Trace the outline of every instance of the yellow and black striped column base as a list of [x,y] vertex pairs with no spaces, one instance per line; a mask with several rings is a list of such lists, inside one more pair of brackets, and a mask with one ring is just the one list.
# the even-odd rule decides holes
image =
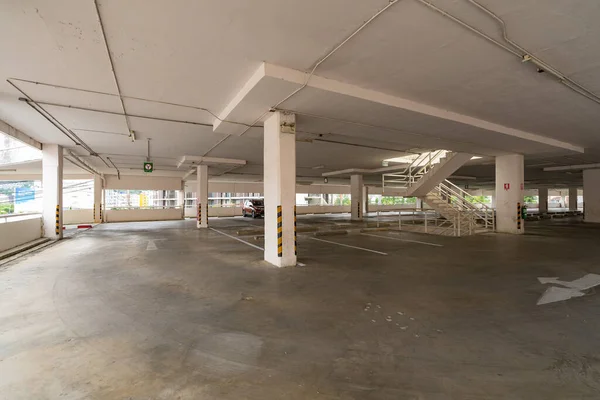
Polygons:
[[99,214],[100,214],[99,216],[100,222],[103,222],[103,208],[102,204],[100,204],[99,209]]
[[93,209],[93,220],[95,223],[96,219],[96,204],[94,204]]
[[55,230],[55,234],[58,236],[60,233],[60,207],[58,204],[56,207],[56,213]]
[[521,229],[522,211],[521,206],[521,202],[517,203],[517,229],[519,230]]
[[278,206],[277,207],[277,241],[278,257],[282,257],[283,256],[283,252],[282,231],[282,206],[280,205]]
[[297,257],[297,213],[296,206],[294,206],[294,253]]
[[197,220],[199,224],[201,223],[202,211],[202,206],[199,202],[198,206],[197,215]]

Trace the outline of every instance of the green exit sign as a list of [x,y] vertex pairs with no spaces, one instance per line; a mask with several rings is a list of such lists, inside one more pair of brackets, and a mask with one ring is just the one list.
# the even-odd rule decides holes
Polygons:
[[153,172],[153,163],[151,162],[146,162],[143,164],[143,168],[144,172],[149,173]]

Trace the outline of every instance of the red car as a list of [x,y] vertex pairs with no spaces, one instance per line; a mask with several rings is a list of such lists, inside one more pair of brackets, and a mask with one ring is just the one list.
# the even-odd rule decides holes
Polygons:
[[264,217],[264,201],[261,199],[251,199],[245,201],[242,210],[242,215],[245,217],[250,216],[253,218]]

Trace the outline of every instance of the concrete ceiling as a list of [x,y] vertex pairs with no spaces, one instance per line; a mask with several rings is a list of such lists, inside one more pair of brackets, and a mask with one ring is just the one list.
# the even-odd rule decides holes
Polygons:
[[[84,108],[88,110],[49,105],[42,106],[104,158],[110,157],[123,173],[136,173],[147,154],[147,139],[157,174],[185,174],[189,169],[177,169],[178,160],[185,155],[246,159],[248,165],[233,169],[227,166],[210,168],[213,175],[257,178],[262,172],[262,127],[251,128],[241,137],[213,130],[214,114],[221,114],[264,63],[300,71],[309,71],[318,61],[379,10],[389,4],[388,0],[349,3],[343,0],[240,0],[233,2],[199,1],[97,0],[106,38],[105,42],[93,0],[5,0],[0,5],[0,35],[11,40],[0,40],[0,118],[42,143],[61,143],[84,157],[88,154],[18,98],[24,96],[7,82],[8,78],[35,101]],[[318,67],[314,76],[371,91],[379,96],[413,102],[423,109],[436,108],[441,114],[433,115],[311,85],[279,106],[298,112],[298,176],[313,177],[335,169],[379,167],[382,160],[422,149],[443,148],[491,156],[513,152],[524,153],[529,164],[541,159],[545,165],[526,169],[537,182],[558,177],[541,172],[543,167],[572,161],[599,162],[600,136],[595,132],[600,124],[600,105],[570,90],[548,73],[537,73],[535,68],[415,0],[399,0]],[[543,59],[589,89],[600,93],[600,27],[596,22],[600,14],[600,4],[591,1],[481,0],[483,4],[505,19],[509,36],[534,55]],[[284,98],[299,85],[279,79],[260,88],[239,105],[237,122],[252,123],[279,100]],[[465,0],[440,1],[431,2],[499,41],[503,40],[497,22]],[[489,167],[475,165],[457,173],[490,179]],[[482,122],[473,125],[439,116],[448,112]],[[84,159],[104,173],[115,173],[95,156]],[[494,126],[528,134],[519,136],[499,132]],[[558,178],[577,182],[580,177],[563,174]],[[135,143],[128,138],[128,126],[137,133]],[[142,116],[192,122],[180,123],[149,119]],[[25,82],[18,79],[58,85],[62,88]],[[114,63],[114,76],[106,46],[106,42]],[[587,149],[583,155],[572,150],[579,147]],[[124,101],[119,100],[115,75]],[[122,106],[131,117],[124,119]]]

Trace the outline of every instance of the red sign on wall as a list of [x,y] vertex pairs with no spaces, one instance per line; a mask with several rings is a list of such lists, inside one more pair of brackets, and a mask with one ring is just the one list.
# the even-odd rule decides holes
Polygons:
[[510,188],[510,183],[504,183],[504,190],[509,190]]

